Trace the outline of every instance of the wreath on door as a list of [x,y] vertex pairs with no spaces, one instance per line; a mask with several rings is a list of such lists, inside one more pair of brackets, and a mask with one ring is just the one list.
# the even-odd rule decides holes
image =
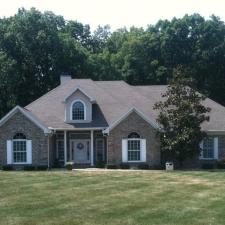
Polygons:
[[77,146],[78,149],[81,150],[85,147],[84,146],[82,143],[78,143]]

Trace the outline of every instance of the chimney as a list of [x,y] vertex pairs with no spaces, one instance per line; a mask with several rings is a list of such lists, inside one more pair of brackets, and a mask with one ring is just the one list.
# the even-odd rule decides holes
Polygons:
[[66,74],[62,74],[60,77],[60,85],[62,85],[71,80],[71,78],[72,80],[71,75]]

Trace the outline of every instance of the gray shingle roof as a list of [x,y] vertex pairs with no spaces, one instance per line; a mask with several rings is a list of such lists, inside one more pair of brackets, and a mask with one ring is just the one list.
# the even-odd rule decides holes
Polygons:
[[[101,127],[106,127],[112,124],[119,119],[132,108],[136,108],[142,112],[146,117],[155,122],[158,113],[153,109],[153,105],[158,101],[162,99],[160,94],[166,91],[167,86],[158,85],[150,86],[133,86],[129,85],[123,81],[93,81],[90,79],[74,79],[66,83],[57,87],[32,103],[25,107],[28,110],[41,120],[47,127],[59,128],[63,129],[64,128]],[[96,100],[96,104],[93,105],[93,122],[88,124],[68,124],[64,122],[64,101],[65,97],[72,93],[75,88],[79,88],[94,99]],[[202,127],[205,130],[225,131],[225,108],[219,104],[207,98],[204,103],[206,105],[212,109],[210,113],[210,121],[203,124]]]

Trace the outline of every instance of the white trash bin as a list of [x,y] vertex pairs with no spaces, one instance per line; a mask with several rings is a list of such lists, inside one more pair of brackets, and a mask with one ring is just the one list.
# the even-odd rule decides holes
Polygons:
[[166,162],[166,171],[173,171],[174,170],[174,166],[173,162]]

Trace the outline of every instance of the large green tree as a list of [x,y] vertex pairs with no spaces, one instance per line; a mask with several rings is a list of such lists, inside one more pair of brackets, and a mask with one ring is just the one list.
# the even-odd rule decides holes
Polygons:
[[204,106],[203,102],[206,98],[201,94],[195,91],[192,86],[189,85],[193,83],[184,75],[186,71],[180,68],[175,71],[175,75],[169,84],[166,92],[162,94],[164,100],[156,103],[155,108],[159,113],[157,121],[160,125],[159,133],[161,144],[161,149],[164,156],[167,160],[178,160],[181,166],[184,160],[188,158],[192,158],[200,153],[200,149],[199,144],[203,138],[206,134],[201,130],[201,124],[204,122],[209,120],[209,116],[206,114],[211,110]]
[[[133,85],[139,84],[167,84],[172,77],[174,68],[180,65],[186,68],[192,68],[188,76],[196,82],[196,88],[218,102],[225,105],[225,27],[224,22],[215,16],[207,19],[197,14],[187,15],[180,19],[162,20],[146,29],[133,27],[129,29],[124,28],[111,32],[109,25],[99,27],[92,33],[89,24],[83,24],[77,21],[67,21],[62,17],[50,12],[41,12],[33,8],[29,10],[21,9],[12,17],[0,19],[0,78],[2,82],[0,93],[4,93],[0,97],[0,117],[17,104],[24,106],[34,100],[59,84],[59,77],[61,73],[66,72],[77,78],[91,78],[95,80],[117,80],[122,79]],[[4,89],[9,93],[10,98],[5,98]]]

